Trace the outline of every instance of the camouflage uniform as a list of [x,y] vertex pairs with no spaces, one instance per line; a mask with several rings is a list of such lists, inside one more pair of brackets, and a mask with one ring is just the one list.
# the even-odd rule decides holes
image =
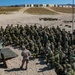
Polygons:
[[57,74],[58,75],[63,75],[64,71],[63,73],[63,68],[61,64],[57,63],[55,63],[55,71]]
[[46,55],[46,59],[47,63],[50,63],[52,69],[54,66],[54,60],[55,62],[54,58],[54,54],[50,49]]
[[60,54],[57,52],[55,52],[55,61],[58,63],[60,63]]
[[74,75],[74,70],[72,69],[70,64],[67,64],[67,71],[65,75]]
[[36,43],[34,50],[35,48],[34,52],[36,56],[37,58],[39,54],[39,49],[37,44]]

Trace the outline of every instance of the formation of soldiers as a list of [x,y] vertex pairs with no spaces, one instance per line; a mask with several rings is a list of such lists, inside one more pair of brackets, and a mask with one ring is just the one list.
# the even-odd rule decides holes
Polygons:
[[40,22],[41,20],[48,21],[56,21],[60,19],[57,18],[39,18]]
[[6,25],[8,26],[4,29],[1,25],[0,30],[0,40],[2,41],[3,45],[4,46],[13,45],[17,47],[21,47],[20,48],[23,46],[27,46],[25,47],[30,50],[33,54],[34,55],[37,57],[40,55],[40,56],[43,55],[46,59],[47,63],[50,63],[51,68],[55,68],[56,73],[59,75],[74,75],[75,67],[75,37],[74,39],[75,35],[75,30],[73,33],[73,37],[72,39],[72,35],[69,30],[68,32],[66,31],[64,30],[66,29],[62,29],[62,31],[57,25],[57,28],[53,27],[55,26],[48,28],[47,26],[43,27],[41,26],[37,27],[36,24],[34,26],[30,25],[32,26],[25,25],[27,26],[24,26],[17,24],[17,26],[10,25]]

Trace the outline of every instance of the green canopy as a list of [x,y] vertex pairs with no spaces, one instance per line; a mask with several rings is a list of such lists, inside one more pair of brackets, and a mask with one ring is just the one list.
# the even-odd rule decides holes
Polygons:
[[9,59],[19,56],[17,54],[13,52],[10,48],[3,48],[1,49],[0,50],[0,61],[2,58],[1,57],[1,53],[3,53],[6,60]]

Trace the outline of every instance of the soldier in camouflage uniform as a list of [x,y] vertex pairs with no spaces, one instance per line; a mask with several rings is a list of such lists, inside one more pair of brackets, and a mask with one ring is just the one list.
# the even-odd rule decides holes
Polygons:
[[55,71],[57,74],[58,75],[63,75],[64,73],[63,69],[64,71],[64,69],[62,65],[58,63],[55,63]]
[[30,49],[32,51],[34,51],[34,43],[31,39],[29,43]]
[[71,58],[71,65],[73,70],[75,71],[75,59],[73,58]]
[[67,64],[67,73],[66,71],[65,75],[74,75],[75,74],[73,68],[72,70],[72,66],[69,64]]
[[35,44],[34,50],[35,48],[34,52],[36,57],[38,57],[39,53],[39,49],[37,44]]
[[0,32],[0,37],[1,39],[4,35],[4,29],[1,25]]
[[60,63],[60,55],[58,51],[56,51],[55,54],[54,58],[55,56],[55,62]]
[[43,39],[44,47],[46,47],[46,43],[48,42],[48,37],[47,32],[44,32],[44,38],[43,36],[44,41]]

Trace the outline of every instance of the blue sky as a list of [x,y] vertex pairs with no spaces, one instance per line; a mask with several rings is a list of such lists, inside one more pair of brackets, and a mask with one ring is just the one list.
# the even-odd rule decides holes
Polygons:
[[25,4],[72,4],[72,0],[0,0],[0,6],[12,5]]

